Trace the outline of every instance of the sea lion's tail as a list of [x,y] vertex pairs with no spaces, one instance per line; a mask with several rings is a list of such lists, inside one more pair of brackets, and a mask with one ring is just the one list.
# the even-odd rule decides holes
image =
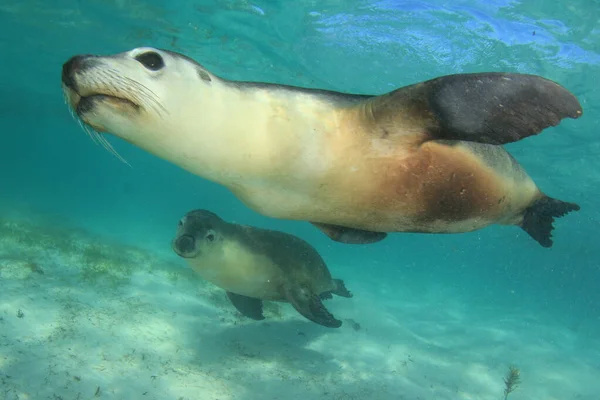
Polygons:
[[520,226],[526,232],[534,239],[544,247],[548,248],[552,246],[553,242],[551,238],[552,234],[554,219],[561,217],[571,212],[581,210],[578,204],[566,202],[548,197],[544,196],[526,209],[524,215],[523,220]]

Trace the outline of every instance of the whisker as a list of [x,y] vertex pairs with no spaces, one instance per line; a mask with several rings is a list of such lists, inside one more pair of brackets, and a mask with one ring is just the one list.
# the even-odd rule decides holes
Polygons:
[[105,137],[101,136],[98,137],[102,140],[104,144],[106,149],[115,156],[115,157],[128,166],[131,167],[131,165],[119,154]]
[[114,148],[106,138],[99,133],[90,128],[88,128],[89,130],[89,134],[94,136],[101,145],[106,150],[122,162],[130,167],[132,166],[114,149]]
[[119,74],[116,70],[110,69],[102,71],[102,73],[107,79],[107,83],[110,82],[113,90],[117,92],[124,90],[128,90],[130,95],[137,103],[151,105],[159,116],[164,112],[168,114],[168,112],[164,106],[160,102],[157,95],[144,85],[128,77],[125,77]]
[[90,131],[82,122],[81,119],[77,118],[75,118],[81,127],[91,139],[94,143],[94,144],[98,145],[98,142],[95,136]]
[[[96,145],[100,144],[110,153],[122,162],[130,167],[132,167],[114,148],[108,141],[108,140],[99,133],[88,126],[84,124],[80,118],[76,116],[74,110],[69,105],[68,109],[71,115],[79,124],[83,130],[91,139]],[[63,99],[68,106],[67,94],[63,89]]]
[[144,85],[128,77],[123,77],[123,79],[139,89],[142,92],[146,92],[148,95],[149,99],[153,100],[156,105],[159,108],[163,111],[168,114],[168,112],[164,106],[159,102],[158,97],[153,91]]
[[88,130],[79,117],[75,115],[75,113],[71,106],[69,105],[68,98],[67,94],[65,90],[63,90],[63,98],[65,102],[65,103],[68,107],[67,108],[71,116],[74,120],[78,122],[78,123],[82,129],[91,139],[95,144],[99,144],[98,143],[96,139],[92,133]]
[[[122,76],[117,70],[111,69],[100,69],[95,72],[95,77],[89,81],[96,86],[100,86],[104,88],[103,92],[108,95],[118,95],[126,92],[129,97],[135,103],[152,108],[162,118],[164,113],[168,114],[168,110],[160,103],[159,98],[154,92],[144,85],[137,81],[128,77]],[[69,107],[72,117],[77,120],[82,128],[95,144],[99,144],[106,150],[122,162],[130,167],[132,166],[116,151],[107,138],[87,125],[75,114],[73,109]],[[65,103],[69,104],[67,93],[63,89],[63,95]]]

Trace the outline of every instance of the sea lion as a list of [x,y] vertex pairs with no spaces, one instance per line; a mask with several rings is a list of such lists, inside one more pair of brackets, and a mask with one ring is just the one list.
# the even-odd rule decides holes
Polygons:
[[172,242],[172,248],[177,254],[185,259],[192,269],[204,279],[225,290],[230,301],[243,315],[256,320],[263,320],[262,300],[289,302],[304,317],[325,327],[336,328],[342,326],[342,321],[336,319],[322,303],[322,299],[332,298],[332,294],[349,298],[354,296],[346,289],[343,280],[333,279],[323,259],[315,249],[305,241],[295,236],[282,232],[226,222],[214,213],[206,210],[194,210],[187,213],[179,222],[176,236]]
[[553,219],[580,208],[577,204],[556,200],[544,194],[502,145],[534,135],[566,118],[579,118],[583,109],[575,96],[556,82],[534,75],[494,72],[449,75],[406,86],[382,95],[358,95],[264,83],[233,81],[221,78],[186,56],[169,51],[146,47],[108,56],[78,55],[68,60],[62,68],[62,86],[69,105],[86,125],[100,132],[108,132],[200,176],[229,188],[248,207],[268,217],[309,221],[334,240],[345,243],[371,243],[384,239],[388,232],[455,233],[474,231],[493,224],[518,225],[544,247],[552,246]]

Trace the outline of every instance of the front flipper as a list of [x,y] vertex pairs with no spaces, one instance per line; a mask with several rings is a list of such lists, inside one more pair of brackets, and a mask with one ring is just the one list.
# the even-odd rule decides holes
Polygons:
[[254,320],[261,320],[265,319],[262,308],[263,304],[261,299],[245,296],[226,291],[228,297],[231,302],[238,311],[245,316]]
[[388,234],[384,232],[375,232],[350,228],[334,225],[311,222],[311,224],[318,228],[330,238],[335,241],[347,244],[371,244],[383,240]]
[[326,327],[333,328],[338,328],[342,325],[342,321],[338,320],[326,309],[318,295],[303,287],[292,287],[286,289],[286,295],[287,299],[299,313],[309,320]]
[[577,98],[565,88],[550,80],[534,75],[511,73],[490,72],[448,75],[401,88],[384,95],[370,98],[362,105],[367,112],[363,112],[374,132],[383,136],[397,132],[420,131],[429,135],[431,139],[459,140],[498,145],[514,142],[539,133],[548,127],[558,125],[565,117],[576,118],[582,116],[582,108]]

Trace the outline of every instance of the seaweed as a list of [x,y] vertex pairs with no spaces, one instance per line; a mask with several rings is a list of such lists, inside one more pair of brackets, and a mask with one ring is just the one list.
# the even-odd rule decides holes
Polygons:
[[504,393],[504,400],[507,400],[509,394],[515,390],[520,383],[520,371],[517,367],[510,366],[509,371],[507,375],[504,379],[505,386]]

